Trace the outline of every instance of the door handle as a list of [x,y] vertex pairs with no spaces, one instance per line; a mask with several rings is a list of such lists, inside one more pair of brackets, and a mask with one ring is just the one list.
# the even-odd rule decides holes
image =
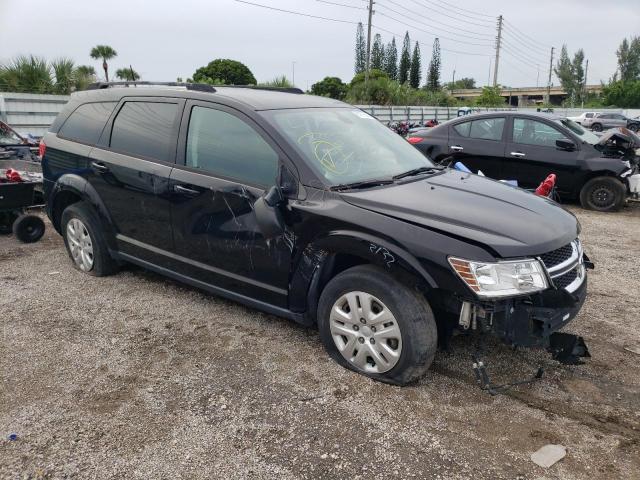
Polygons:
[[526,155],[525,153],[519,152],[511,152],[510,154],[511,156],[520,158],[521,157],[525,157]]
[[452,145],[454,146],[450,146],[450,150],[454,151],[455,152],[461,152],[465,149],[464,148],[458,145]]
[[200,191],[186,187],[182,185],[175,185],[174,188],[174,192],[190,196],[195,196],[200,194]]
[[92,167],[97,170],[102,172],[106,172],[110,170],[109,169],[104,163],[100,162],[92,161],[91,164]]

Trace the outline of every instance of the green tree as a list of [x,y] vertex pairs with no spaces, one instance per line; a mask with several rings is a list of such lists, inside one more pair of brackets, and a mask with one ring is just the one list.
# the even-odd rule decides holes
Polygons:
[[393,37],[391,42],[387,46],[385,52],[385,57],[384,70],[388,75],[391,80],[396,80],[398,76],[398,52],[396,44],[395,37]]
[[[338,100],[342,100],[346,97],[347,91],[347,86],[339,77],[325,77],[324,79],[316,83],[311,86],[311,94],[333,98]],[[374,71],[373,69],[370,73]]]
[[355,63],[354,70],[356,74],[363,72],[366,68],[366,43],[364,35],[363,23],[359,22],[357,28],[356,36],[355,55]]
[[412,88],[419,88],[422,77],[421,64],[421,59],[420,50],[418,42],[415,42],[415,44],[412,56],[409,77],[409,82]]
[[640,37],[632,37],[630,41],[625,38],[620,45],[616,53],[618,60],[618,69],[620,76],[620,80],[625,81],[640,79]]
[[439,38],[434,39],[432,55],[428,68],[426,85],[426,89],[430,91],[436,91],[440,90],[441,86],[440,82],[441,72],[441,60]]
[[398,80],[401,85],[408,81],[410,72],[411,62],[410,39],[408,31],[407,31],[404,38],[402,52],[401,52],[398,75]]
[[574,101],[572,104],[575,102],[581,103],[583,99],[585,92],[585,80],[584,59],[585,55],[583,50],[579,49],[575,54],[572,62],[572,66],[574,86],[574,90],[572,93]]
[[121,68],[116,71],[116,77],[124,81],[129,81],[133,82],[138,80],[142,77],[134,70],[130,67],[126,68]]
[[269,81],[259,83],[260,86],[268,87],[287,88],[293,88],[294,86],[290,80],[285,75],[281,75],[276,77]]
[[77,72],[73,60],[66,58],[60,58],[51,62],[51,66],[55,78],[55,82],[53,92],[57,94],[68,95],[75,89],[76,77]]
[[581,100],[583,95],[584,85],[584,53],[582,49],[578,50],[574,55],[573,61],[570,59],[566,45],[562,45],[560,56],[554,68],[554,71],[567,95],[568,100],[572,105]]
[[603,87],[603,100],[606,105],[624,108],[640,108],[640,79],[636,80],[630,80],[626,81],[620,80],[613,81]]
[[446,84],[447,89],[451,91],[452,90],[467,89],[476,89],[476,81],[472,78],[464,77],[453,82],[450,82]]
[[117,52],[111,47],[106,45],[98,45],[92,49],[90,53],[91,58],[98,60],[98,59],[102,59],[102,66],[105,73],[105,79],[108,83],[109,79],[108,70],[108,65],[107,61],[117,56]]
[[201,83],[218,84],[235,85],[254,85],[257,83],[255,77],[247,66],[240,62],[228,59],[215,59],[207,65],[197,69],[193,76],[193,81]]
[[500,94],[501,90],[501,86],[491,87],[487,86],[482,88],[481,96],[477,97],[475,102],[477,106],[492,107],[497,107],[505,105],[505,100]]
[[380,34],[375,34],[374,40],[372,48],[371,59],[371,69],[384,70],[385,66],[385,48]]
[[94,66],[80,65],[75,68],[74,82],[74,86],[75,90],[84,90],[92,83],[96,82],[96,72]]
[[46,59],[32,55],[16,57],[8,63],[0,66],[0,90],[4,91],[8,91],[32,93],[52,93],[54,88],[51,68]]

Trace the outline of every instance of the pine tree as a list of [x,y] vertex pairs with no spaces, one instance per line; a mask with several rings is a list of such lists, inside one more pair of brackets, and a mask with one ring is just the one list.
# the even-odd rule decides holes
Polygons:
[[631,41],[624,39],[616,52],[618,60],[618,68],[620,75],[620,80],[627,81],[640,80],[640,37],[632,37]]
[[403,84],[407,81],[409,77],[409,73],[411,65],[410,40],[408,30],[405,35],[403,43],[403,47],[401,55],[400,60],[398,75],[398,79],[399,83]]
[[440,83],[441,67],[441,61],[439,40],[437,37],[434,42],[433,47],[432,57],[428,68],[426,88],[431,91],[438,91],[441,87]]
[[360,22],[357,27],[356,41],[355,52],[355,73],[357,74],[365,71],[366,67],[366,44],[364,34],[363,24]]
[[372,48],[371,61],[371,69],[384,70],[385,66],[385,48],[380,34],[375,34],[374,40]]
[[574,55],[572,66],[574,86],[575,89],[573,93],[574,101],[581,102],[584,95],[584,87],[585,73],[583,64],[585,55],[584,56],[584,51],[580,48]]
[[391,80],[397,80],[398,74],[398,53],[396,44],[394,36],[391,42],[387,45],[385,53],[385,57],[384,70]]
[[422,77],[421,66],[421,57],[420,50],[418,42],[415,42],[415,44],[411,60],[410,72],[409,77],[409,81],[410,85],[414,88],[419,88]]

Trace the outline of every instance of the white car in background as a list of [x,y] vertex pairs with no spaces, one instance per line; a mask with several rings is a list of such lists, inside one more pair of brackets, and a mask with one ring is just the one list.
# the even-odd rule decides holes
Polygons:
[[600,113],[594,112],[585,112],[578,116],[567,117],[568,119],[573,121],[585,127],[590,128],[594,120]]

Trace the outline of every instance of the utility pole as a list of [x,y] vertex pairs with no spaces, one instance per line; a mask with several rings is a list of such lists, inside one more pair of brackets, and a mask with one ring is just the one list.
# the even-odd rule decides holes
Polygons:
[[550,97],[551,81],[553,66],[554,51],[554,47],[551,47],[551,51],[550,62],[548,79],[547,90],[547,103],[550,104]]
[[540,87],[539,86],[539,81],[540,67],[538,63],[537,66],[537,71],[536,84],[536,88]]
[[294,61],[292,63],[292,84],[295,88],[295,64],[298,62]]
[[365,80],[365,91],[367,91],[368,82],[369,76],[370,65],[371,49],[371,40],[372,18],[374,12],[373,8],[374,2],[373,0],[369,0],[368,11],[368,22],[367,45],[366,61]]
[[589,61],[587,58],[586,62],[585,73],[583,89],[582,99],[582,103],[581,108],[584,108],[584,99],[587,95],[587,79],[588,73]]
[[455,75],[456,71],[454,66],[454,68],[452,78],[451,93],[452,95],[455,87]]
[[490,81],[492,65],[492,60],[490,57],[490,61],[488,73],[488,77],[487,86],[489,86],[490,85]]
[[494,72],[493,85],[495,88],[498,84],[498,78],[499,60],[501,44],[502,39],[503,17],[501,14],[498,18],[497,32],[496,47],[496,55],[495,59]]

